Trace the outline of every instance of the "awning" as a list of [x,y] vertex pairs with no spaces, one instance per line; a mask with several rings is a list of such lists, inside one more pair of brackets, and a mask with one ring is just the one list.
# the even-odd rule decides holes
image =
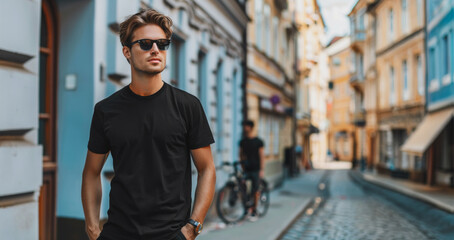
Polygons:
[[418,126],[414,132],[410,136],[402,146],[400,150],[410,154],[419,156],[423,155],[431,143],[436,139],[452,118],[454,115],[454,108],[449,108],[447,109],[428,114]]

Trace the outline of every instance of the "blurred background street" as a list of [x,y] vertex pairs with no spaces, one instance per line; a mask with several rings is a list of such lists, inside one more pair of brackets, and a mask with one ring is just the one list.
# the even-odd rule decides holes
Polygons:
[[[198,239],[454,239],[454,0],[0,0],[0,217],[0,239],[80,240],[87,239],[80,192],[82,176],[94,104],[131,83],[130,66],[123,56],[119,39],[119,23],[141,9],[153,8],[172,18],[174,24],[171,46],[167,54],[167,65],[162,75],[163,81],[199,97],[216,141],[211,147],[217,171],[216,192],[230,179],[221,163],[238,161],[239,142],[243,136],[241,121],[248,119],[255,123],[254,134],[264,140],[265,176],[271,191],[269,212],[255,222],[247,217],[235,225],[226,225],[217,216],[214,201],[205,222],[204,230]],[[110,182],[114,176],[112,159],[109,155],[102,172],[101,226],[108,218]],[[193,168],[193,194],[198,172]]]

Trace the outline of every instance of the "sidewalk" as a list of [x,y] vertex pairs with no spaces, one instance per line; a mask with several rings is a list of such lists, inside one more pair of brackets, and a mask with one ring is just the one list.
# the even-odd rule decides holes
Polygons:
[[401,193],[409,196],[423,201],[433,205],[450,213],[454,213],[454,189],[452,188],[436,186],[430,186],[411,182],[407,180],[397,179],[391,178],[390,176],[380,175],[376,173],[362,173],[359,171],[357,172],[363,174],[364,180]]
[[218,240],[229,239],[227,240],[268,239],[272,240],[276,239],[310,202],[312,198],[316,196],[317,192],[317,185],[322,175],[321,171],[314,170],[309,172],[303,173],[298,177],[293,179],[289,179],[284,182],[283,186],[272,191],[270,195],[271,200],[268,212],[264,217],[255,222],[250,222],[247,219],[233,226],[227,226],[222,229],[216,229],[215,225],[221,226],[224,224],[214,223],[206,223],[207,229],[196,239],[201,240],[210,240],[214,239]]

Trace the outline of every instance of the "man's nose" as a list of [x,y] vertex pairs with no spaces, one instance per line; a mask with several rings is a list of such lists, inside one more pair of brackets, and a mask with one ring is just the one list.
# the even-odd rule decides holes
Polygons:
[[159,52],[159,49],[156,42],[155,41],[152,45],[151,51],[154,52]]

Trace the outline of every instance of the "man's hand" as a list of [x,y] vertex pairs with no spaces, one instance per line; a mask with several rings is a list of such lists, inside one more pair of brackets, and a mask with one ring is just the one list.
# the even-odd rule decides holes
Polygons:
[[181,231],[187,240],[194,240],[196,237],[196,235],[194,231],[194,226],[190,225],[192,224],[187,223],[181,230]]
[[261,180],[262,179],[264,178],[264,171],[262,168],[259,172],[259,176]]
[[87,227],[86,232],[89,238],[89,240],[94,240],[98,239],[101,232],[102,231],[98,228],[94,229],[90,229],[88,228]]

